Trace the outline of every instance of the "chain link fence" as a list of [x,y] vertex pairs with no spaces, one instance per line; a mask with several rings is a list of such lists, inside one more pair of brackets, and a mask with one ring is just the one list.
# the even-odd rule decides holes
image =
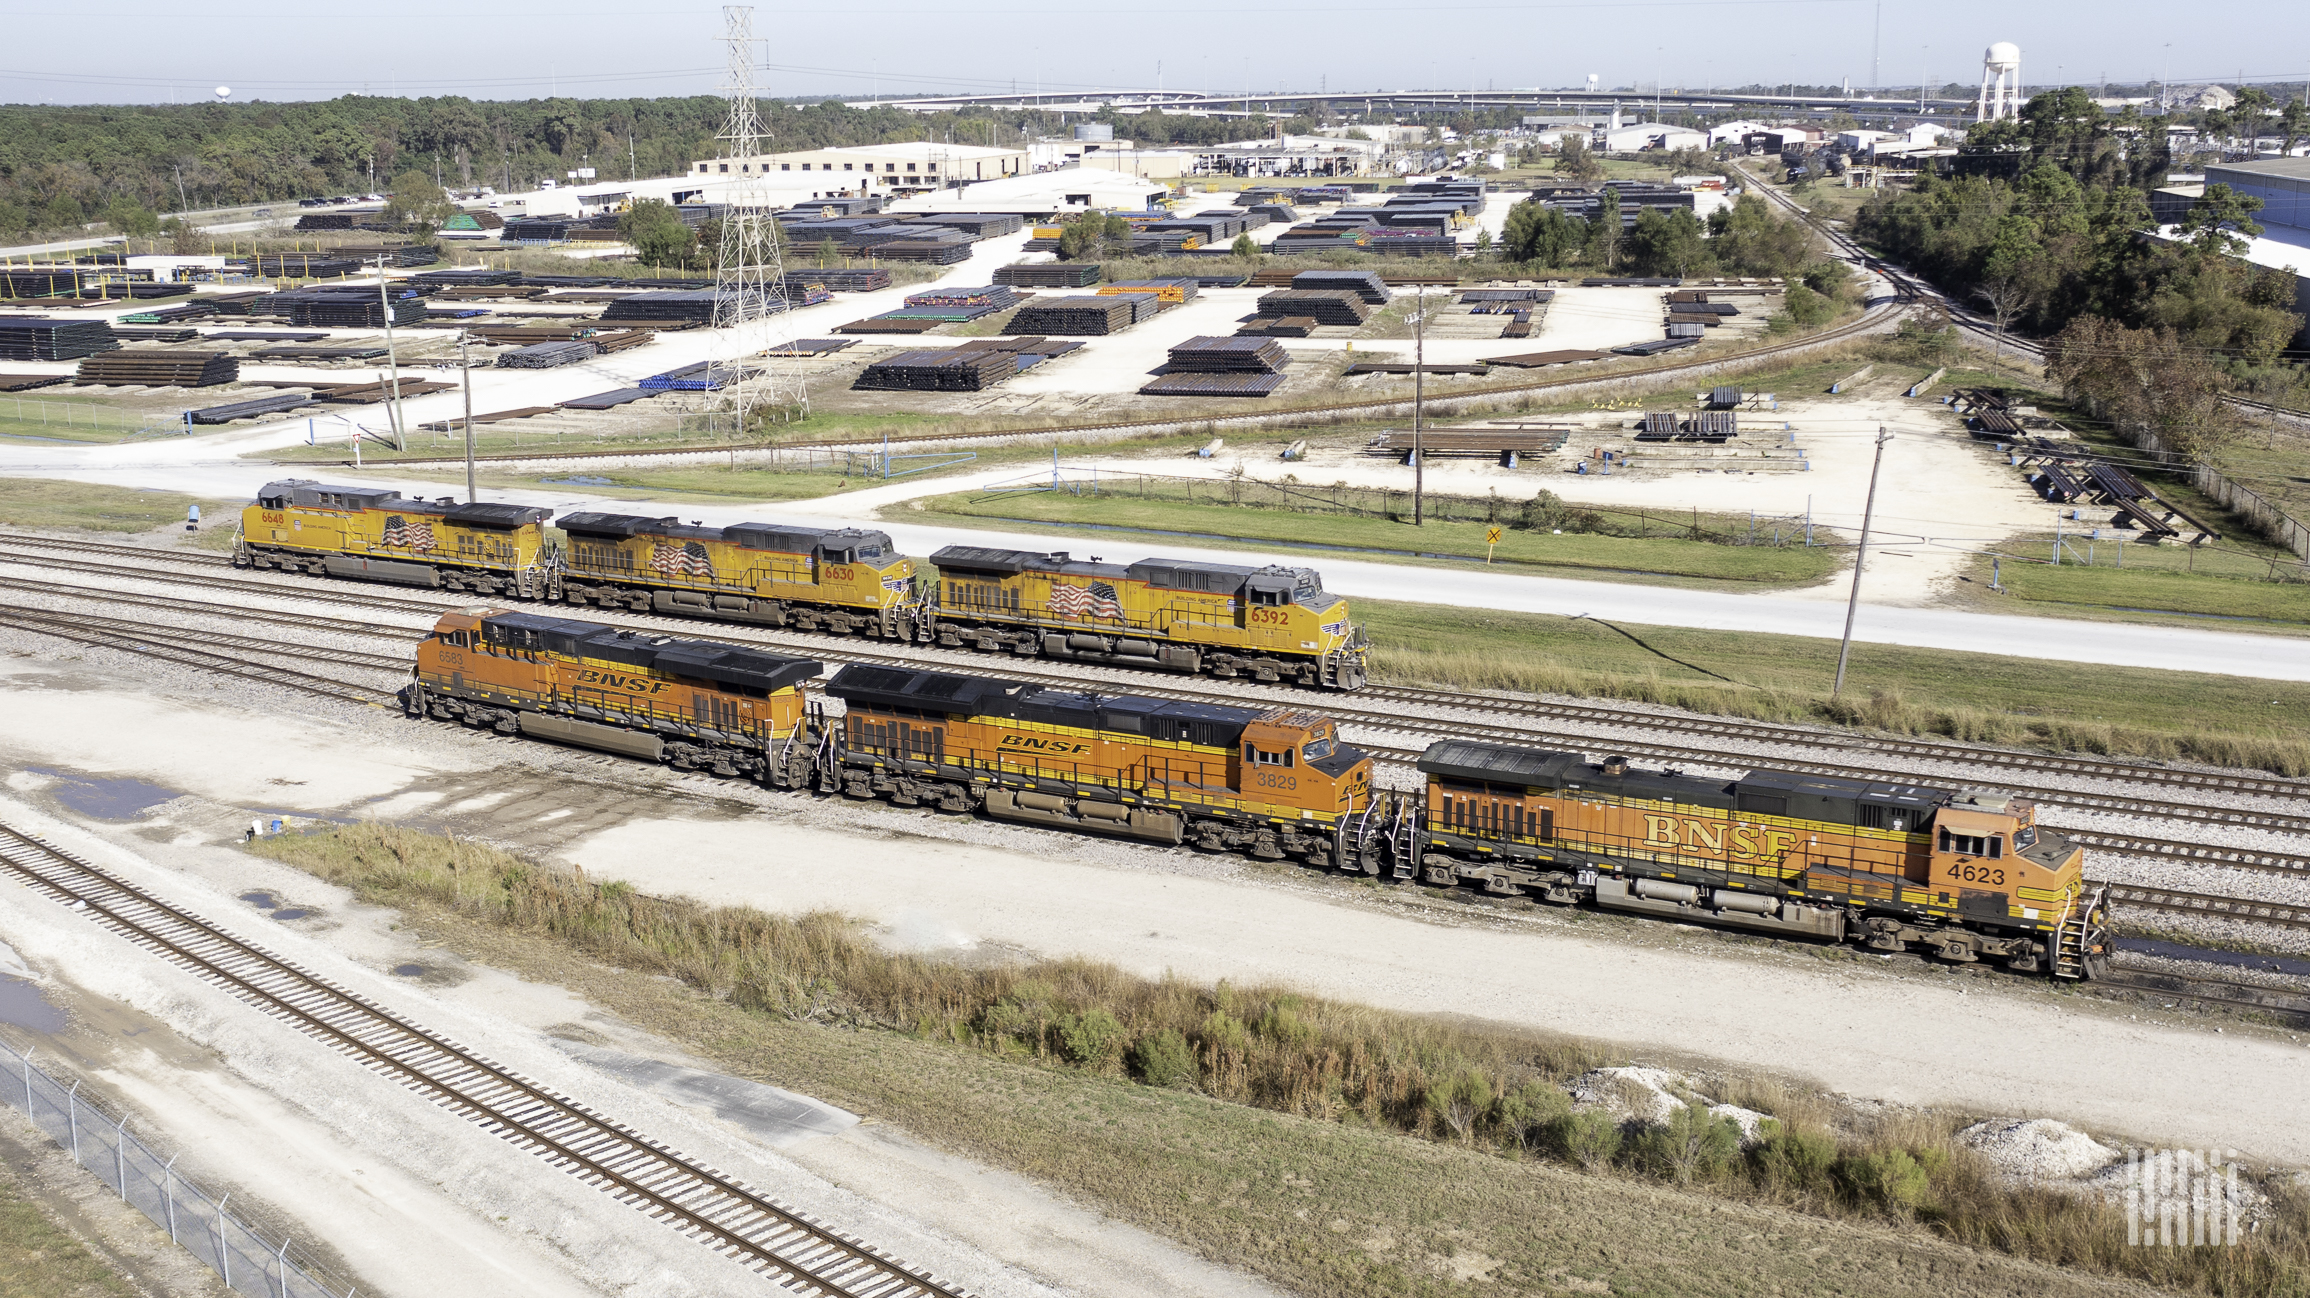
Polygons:
[[82,1168],[97,1176],[211,1270],[234,1292],[265,1298],[354,1298],[354,1287],[339,1282],[284,1234],[276,1243],[233,1216],[227,1207],[231,1194],[213,1195],[173,1170],[174,1157],[164,1160],[127,1129],[130,1115],[112,1113],[79,1093],[80,1081],[65,1084],[31,1062],[32,1053],[0,1039],[0,1097],[25,1114]]

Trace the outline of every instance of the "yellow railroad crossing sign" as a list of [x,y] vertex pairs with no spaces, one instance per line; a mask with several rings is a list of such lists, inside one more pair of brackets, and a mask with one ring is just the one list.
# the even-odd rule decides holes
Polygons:
[[1502,540],[1503,530],[1500,526],[1489,526],[1486,534],[1487,546],[1487,563],[1492,563],[1492,549]]

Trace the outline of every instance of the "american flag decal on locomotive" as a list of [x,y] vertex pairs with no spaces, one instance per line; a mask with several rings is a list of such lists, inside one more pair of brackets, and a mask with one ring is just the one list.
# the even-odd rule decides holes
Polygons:
[[411,526],[401,515],[388,515],[381,536],[381,543],[387,546],[409,548],[422,551],[436,548],[437,542],[430,523],[421,522]]
[[647,566],[652,570],[666,576],[684,575],[709,578],[714,575],[712,563],[703,543],[691,541],[680,545],[658,544],[654,546]]
[[1323,634],[1330,636],[1338,636],[1345,635],[1350,627],[1350,623],[1345,620],[1324,624],[1320,628]]
[[1114,585],[1095,581],[1088,588],[1065,585],[1054,585],[1050,598],[1050,608],[1061,616],[1078,617],[1122,618],[1123,612]]

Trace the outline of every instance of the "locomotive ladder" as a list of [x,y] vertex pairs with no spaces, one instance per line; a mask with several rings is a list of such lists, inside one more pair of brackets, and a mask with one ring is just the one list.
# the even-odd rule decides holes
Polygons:
[[2087,941],[2095,926],[2094,916],[2104,912],[2108,890],[2106,886],[2089,896],[2082,891],[2072,900],[2057,924],[2052,974],[2059,979],[2084,979],[2087,975]]

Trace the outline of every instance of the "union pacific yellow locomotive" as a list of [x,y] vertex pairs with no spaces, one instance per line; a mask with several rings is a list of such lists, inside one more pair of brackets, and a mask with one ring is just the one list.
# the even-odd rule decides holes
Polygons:
[[558,578],[559,597],[573,604],[586,603],[770,626],[898,638],[910,636],[914,567],[882,531],[832,530],[752,522],[717,528],[682,524],[676,519],[580,511],[557,520],[568,541]]
[[1796,937],[1858,942],[1874,951],[1899,951],[1919,942],[1947,962],[2000,958],[2010,970],[2069,978],[2099,976],[2110,952],[2107,896],[2086,889],[2082,849],[2036,822],[2034,804],[2018,799],[1919,786],[1859,782],[1761,770],[1730,782],[1631,768],[1622,757],[1591,764],[1577,754],[1447,739],[1428,747],[1418,764],[1428,781],[1418,794],[1398,795],[1359,825],[1344,865],[1438,884],[1475,883],[1498,895],[1522,895]]
[[407,714],[584,746],[722,775],[746,775],[778,787],[807,787],[814,760],[801,686],[821,671],[818,662],[728,645],[612,628],[599,624],[479,606],[446,613],[419,648],[411,684],[401,696]]
[[1370,806],[1372,759],[1342,741],[1331,719],[1298,710],[1265,710],[1062,691],[986,678],[850,664],[836,674],[824,691],[847,704],[836,741],[818,772],[820,790],[959,812],[980,806],[998,818],[1248,854],[1261,859],[1299,858],[1323,867],[1335,861],[1346,828]]
[[234,554],[235,566],[265,568],[529,599],[544,598],[550,585],[552,561],[543,526],[551,511],[521,506],[403,498],[395,491],[287,479],[267,484],[245,510]]
[[1255,568],[1152,558],[1128,565],[1074,559],[1069,555],[953,545],[930,557],[939,577],[921,638],[941,645],[1114,663],[1352,690],[1364,685],[1367,646],[1361,627],[1351,622],[1345,598],[1326,593],[1315,570],[1274,566]]

